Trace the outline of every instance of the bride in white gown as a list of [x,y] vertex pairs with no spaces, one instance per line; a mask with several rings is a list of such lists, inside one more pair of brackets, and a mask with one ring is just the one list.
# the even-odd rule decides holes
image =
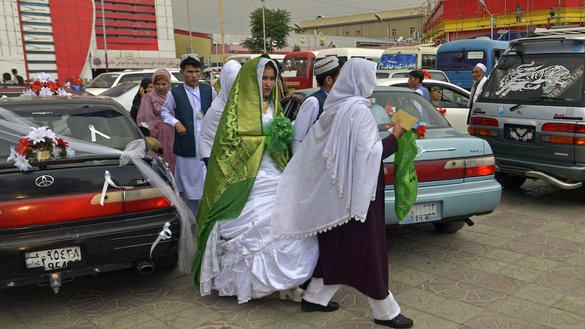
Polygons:
[[266,58],[258,58],[245,63],[236,78],[220,122],[211,154],[201,207],[197,220],[199,227],[198,253],[195,264],[195,280],[200,286],[201,294],[206,295],[216,289],[221,296],[236,295],[240,304],[275,292],[291,289],[297,294],[286,294],[299,302],[301,297],[295,288],[310,278],[318,257],[318,244],[315,236],[302,239],[280,238],[272,235],[270,226],[274,199],[284,164],[282,158],[270,153],[266,144],[270,145],[269,127],[274,117],[283,115],[276,93],[277,68],[273,61]]

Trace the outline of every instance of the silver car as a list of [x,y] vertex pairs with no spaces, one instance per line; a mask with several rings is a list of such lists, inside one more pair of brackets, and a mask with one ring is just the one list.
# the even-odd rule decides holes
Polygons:
[[[481,139],[461,133],[451,127],[442,115],[430,104],[413,91],[405,88],[376,86],[372,96],[371,112],[378,124],[381,137],[387,136],[391,121],[387,109],[391,108],[404,110],[427,123],[426,137],[417,140],[418,152],[415,163],[419,183],[418,194],[415,205],[401,222],[397,217],[394,208],[395,201],[393,168],[394,155],[384,160],[385,180],[385,208],[386,224],[409,225],[423,223],[432,223],[439,232],[454,232],[462,228],[465,223],[472,224],[470,217],[490,213],[498,206],[501,196],[501,187],[495,180],[495,161],[489,144]],[[317,89],[298,90],[283,100],[283,104],[288,117],[294,120],[302,100]]]

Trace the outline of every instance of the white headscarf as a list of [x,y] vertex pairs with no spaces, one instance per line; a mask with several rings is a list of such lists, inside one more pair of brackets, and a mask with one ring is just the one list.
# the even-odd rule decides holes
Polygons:
[[219,93],[213,101],[204,118],[198,142],[197,148],[201,158],[208,158],[210,155],[218,125],[220,120],[226,103],[228,99],[234,81],[241,67],[240,63],[234,60],[230,60],[224,64],[220,76],[220,84],[221,88]]
[[356,58],[350,60],[343,66],[334,86],[324,105],[324,111],[319,120],[313,125],[304,141],[283,172],[277,192],[272,219],[272,232],[277,235],[290,236],[304,236],[318,233],[348,222],[352,218],[361,221],[365,221],[370,202],[374,199],[381,162],[382,146],[376,122],[369,109],[370,102],[367,98],[371,96],[374,87],[376,64],[368,60]]

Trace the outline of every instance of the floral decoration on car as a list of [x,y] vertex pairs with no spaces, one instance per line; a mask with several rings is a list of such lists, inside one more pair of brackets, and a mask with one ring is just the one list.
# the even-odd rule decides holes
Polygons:
[[428,70],[421,69],[420,72],[423,73],[425,79],[432,79],[432,74],[427,71]]
[[15,151],[13,146],[10,147],[10,155],[7,159],[8,162],[14,162],[15,166],[22,171],[27,171],[31,168],[30,161],[40,162],[57,158],[65,158],[74,155],[74,151],[69,148],[69,144],[61,138],[57,137],[55,133],[46,126],[37,128],[31,127],[31,132],[21,137]]
[[427,128],[425,123],[423,122],[416,122],[412,129],[417,136],[419,136],[416,138],[423,139],[425,136]]
[[85,91],[86,87],[84,84],[83,80],[79,79],[69,79],[67,82],[67,83],[70,87],[71,90],[75,92],[81,92]]
[[53,96],[51,95],[67,96],[69,95],[67,91],[63,89],[61,85],[48,74],[43,72],[37,74],[34,80],[30,82],[30,86],[29,89],[25,89],[21,95],[22,96]]
[[445,116],[447,112],[446,108],[437,108],[438,112],[443,116]]

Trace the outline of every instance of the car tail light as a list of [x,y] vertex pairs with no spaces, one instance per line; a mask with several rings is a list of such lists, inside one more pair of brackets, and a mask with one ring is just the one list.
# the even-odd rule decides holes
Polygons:
[[468,128],[468,132],[470,135],[481,136],[489,136],[494,137],[498,135],[497,129],[481,127],[474,127],[477,126],[486,126],[491,127],[498,128],[499,124],[498,120],[493,118],[479,117],[471,117],[470,124]]
[[[495,175],[495,157],[491,156],[486,156],[469,158],[447,159],[424,161],[419,161],[415,162],[415,166],[419,182],[424,182],[467,178],[474,177]],[[385,184],[388,185],[394,184],[394,164],[385,164],[384,170],[385,178]]]
[[541,140],[544,142],[556,144],[564,144],[585,145],[585,137],[568,136],[564,136],[554,135],[554,133],[566,133],[581,134],[585,134],[585,125],[581,124],[569,123],[546,123],[542,125],[541,129],[542,133]]
[[101,207],[100,202],[101,193],[90,193],[33,199],[8,201],[0,203],[0,209],[3,213],[0,217],[0,228],[6,228],[72,221],[120,215],[139,212],[166,208],[171,206],[170,202],[158,194],[157,190],[152,187],[132,190],[107,192],[106,202]]

